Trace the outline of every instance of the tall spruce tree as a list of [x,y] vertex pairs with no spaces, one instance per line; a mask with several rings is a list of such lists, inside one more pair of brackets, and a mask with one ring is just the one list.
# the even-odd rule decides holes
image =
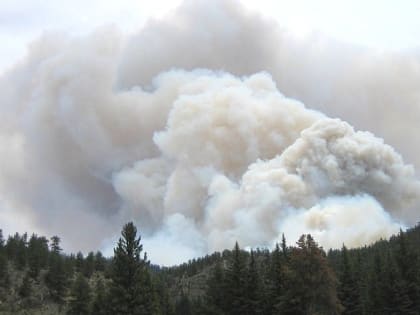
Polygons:
[[[270,306],[269,309],[271,313],[279,312],[279,308],[285,292],[285,265],[287,261],[283,244],[286,243],[282,241],[282,253],[278,244],[277,243],[271,255],[270,265],[270,269],[268,281],[268,291],[267,293],[269,297],[268,302]],[[284,235],[283,236],[283,240],[285,240]]]
[[245,302],[244,315],[246,314],[253,315],[262,314],[263,309],[262,306],[262,296],[263,298],[262,289],[262,285],[254,252],[255,251],[251,250],[249,262],[248,267],[246,271],[245,288]]
[[343,314],[361,314],[362,310],[360,298],[360,294],[358,284],[355,278],[355,273],[353,272],[353,268],[351,264],[347,248],[343,245],[341,252],[342,260],[341,272],[339,278],[340,282],[339,289],[339,297],[344,307],[344,311]]
[[151,315],[156,313],[156,299],[154,293],[148,268],[147,256],[141,257],[142,247],[140,243],[141,237],[137,235],[137,229],[131,221],[122,228],[122,236],[119,240],[117,246],[114,250],[114,256],[112,264],[110,292],[109,296],[111,312],[116,315]]
[[67,283],[67,279],[64,266],[64,261],[62,255],[61,256],[60,238],[54,235],[51,239],[51,249],[50,253],[48,271],[46,275],[46,283],[48,287],[51,297],[55,302],[60,304],[64,302],[64,297],[66,289]]
[[246,280],[245,278],[246,264],[244,255],[241,251],[237,242],[236,241],[229,266],[226,272],[226,299],[228,302],[226,310],[228,314],[233,315],[240,315],[246,313],[246,303],[245,299],[246,293]]

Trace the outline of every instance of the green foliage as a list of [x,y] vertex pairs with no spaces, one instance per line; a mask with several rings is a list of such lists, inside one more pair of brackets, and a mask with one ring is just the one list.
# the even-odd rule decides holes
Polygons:
[[62,304],[64,301],[64,297],[67,287],[67,280],[64,265],[64,259],[60,252],[62,251],[59,245],[60,240],[57,236],[51,237],[51,250],[49,260],[48,271],[46,275],[45,281],[47,286],[49,290],[50,296],[55,303]]
[[342,266],[340,276],[339,296],[342,304],[344,308],[343,314],[361,314],[362,311],[360,293],[360,289],[356,277],[356,275],[351,264],[347,248],[344,245],[341,251],[342,255]]
[[114,250],[114,256],[112,264],[110,293],[109,298],[111,303],[110,305],[112,313],[118,315],[128,314],[132,315],[153,314],[157,313],[154,293],[148,268],[149,264],[145,255],[141,259],[142,246],[140,243],[141,238],[137,236],[137,229],[131,221],[123,227],[122,236],[119,240],[117,246]]
[[86,276],[84,277],[90,278],[95,270],[95,256],[93,252],[89,252],[84,262],[83,269],[83,274]]
[[241,251],[237,242],[236,243],[233,252],[233,256],[226,271],[226,297],[227,301],[229,301],[226,305],[226,310],[228,314],[236,315],[240,315],[246,313],[246,281],[245,277],[246,267],[246,262],[244,254]]
[[44,237],[39,237],[33,233],[28,243],[27,256],[28,258],[29,274],[33,279],[37,278],[39,274],[41,269],[43,269],[47,266],[48,262],[48,257],[49,253],[48,246],[48,240]]
[[105,271],[106,265],[107,262],[105,257],[104,257],[100,251],[97,251],[95,255],[95,267],[94,265],[95,270],[101,272]]
[[78,274],[78,275],[72,286],[71,290],[67,314],[70,315],[86,315],[90,314],[90,307],[91,291],[88,283],[86,279],[82,274]]
[[7,258],[4,252],[5,251],[0,251],[0,287],[5,288],[6,288],[9,282],[8,263]]
[[8,258],[14,262],[14,264],[19,270],[23,270],[25,268],[27,260],[26,252],[27,240],[27,234],[20,235],[16,232],[14,236],[9,236],[6,245],[6,251]]
[[207,289],[206,293],[208,309],[208,313],[213,314],[223,314],[223,310],[225,309],[226,299],[224,292],[225,286],[225,280],[224,271],[221,264],[221,261],[217,261],[213,269],[207,282]]
[[19,289],[18,293],[21,298],[29,298],[32,292],[32,285],[30,276],[26,273],[22,281],[22,283]]
[[92,307],[92,314],[97,315],[107,315],[108,313],[108,308],[107,293],[106,288],[103,281],[101,279],[97,281],[94,291],[95,293],[93,300]]
[[177,301],[175,309],[175,314],[178,315],[192,315],[192,308],[191,303],[187,295],[183,293],[180,298],[179,301]]

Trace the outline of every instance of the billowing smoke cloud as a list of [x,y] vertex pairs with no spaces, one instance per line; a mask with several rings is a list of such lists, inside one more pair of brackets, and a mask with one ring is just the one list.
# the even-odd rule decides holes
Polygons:
[[[61,34],[47,34],[32,44],[26,58],[0,79],[0,155],[0,205],[43,233],[62,235],[68,250],[105,248],[125,221],[134,219],[140,227],[152,260],[168,264],[231,246],[237,239],[242,246],[271,246],[284,232],[292,240],[302,233],[311,232],[325,247],[356,246],[384,237],[418,220],[414,209],[419,204],[420,186],[413,167],[406,164],[395,150],[371,133],[356,131],[347,121],[359,128],[372,131],[402,151],[409,160],[419,166],[415,134],[420,113],[419,104],[420,63],[416,56],[375,55],[318,38],[296,41],[274,23],[245,11],[234,1],[187,1],[167,19],[149,22],[137,35],[127,38],[112,28],[104,28],[85,38],[74,38]],[[175,256],[167,254],[172,247]],[[8,221],[1,215],[3,225]]]

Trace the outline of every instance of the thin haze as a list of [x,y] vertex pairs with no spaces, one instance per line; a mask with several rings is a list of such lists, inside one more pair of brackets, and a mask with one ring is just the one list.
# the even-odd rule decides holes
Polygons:
[[274,20],[229,0],[190,1],[160,18],[148,21],[137,32],[125,32],[112,25],[97,27],[88,36],[69,32],[47,32],[31,44],[25,57],[0,77],[0,157],[0,219],[6,231],[18,225],[50,235],[59,233],[67,250],[109,248],[123,223],[132,219],[140,226],[149,255],[156,263],[171,264],[216,250],[232,247],[237,239],[242,246],[272,246],[284,232],[293,241],[302,233],[311,232],[325,247],[359,246],[389,235],[418,221],[420,184],[414,171],[420,167],[416,137],[420,115],[420,59],[415,51],[380,51],[340,42],[318,33],[298,36]]

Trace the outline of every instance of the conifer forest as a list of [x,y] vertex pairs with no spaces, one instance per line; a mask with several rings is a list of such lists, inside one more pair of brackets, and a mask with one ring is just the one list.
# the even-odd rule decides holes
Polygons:
[[310,234],[302,235],[296,244],[288,244],[285,235],[273,250],[257,248],[244,251],[237,242],[233,249],[215,253],[171,267],[152,265],[142,247],[141,236],[135,225],[131,221],[123,227],[112,257],[104,257],[100,251],[96,252],[71,254],[63,253],[58,235],[49,239],[43,236],[23,234],[4,236],[0,233],[0,314],[47,314],[92,315],[118,314],[173,315],[206,314],[210,315],[277,314],[420,314],[420,246],[420,225],[385,240],[381,240],[369,246],[347,250],[345,245],[339,250],[324,251]]

